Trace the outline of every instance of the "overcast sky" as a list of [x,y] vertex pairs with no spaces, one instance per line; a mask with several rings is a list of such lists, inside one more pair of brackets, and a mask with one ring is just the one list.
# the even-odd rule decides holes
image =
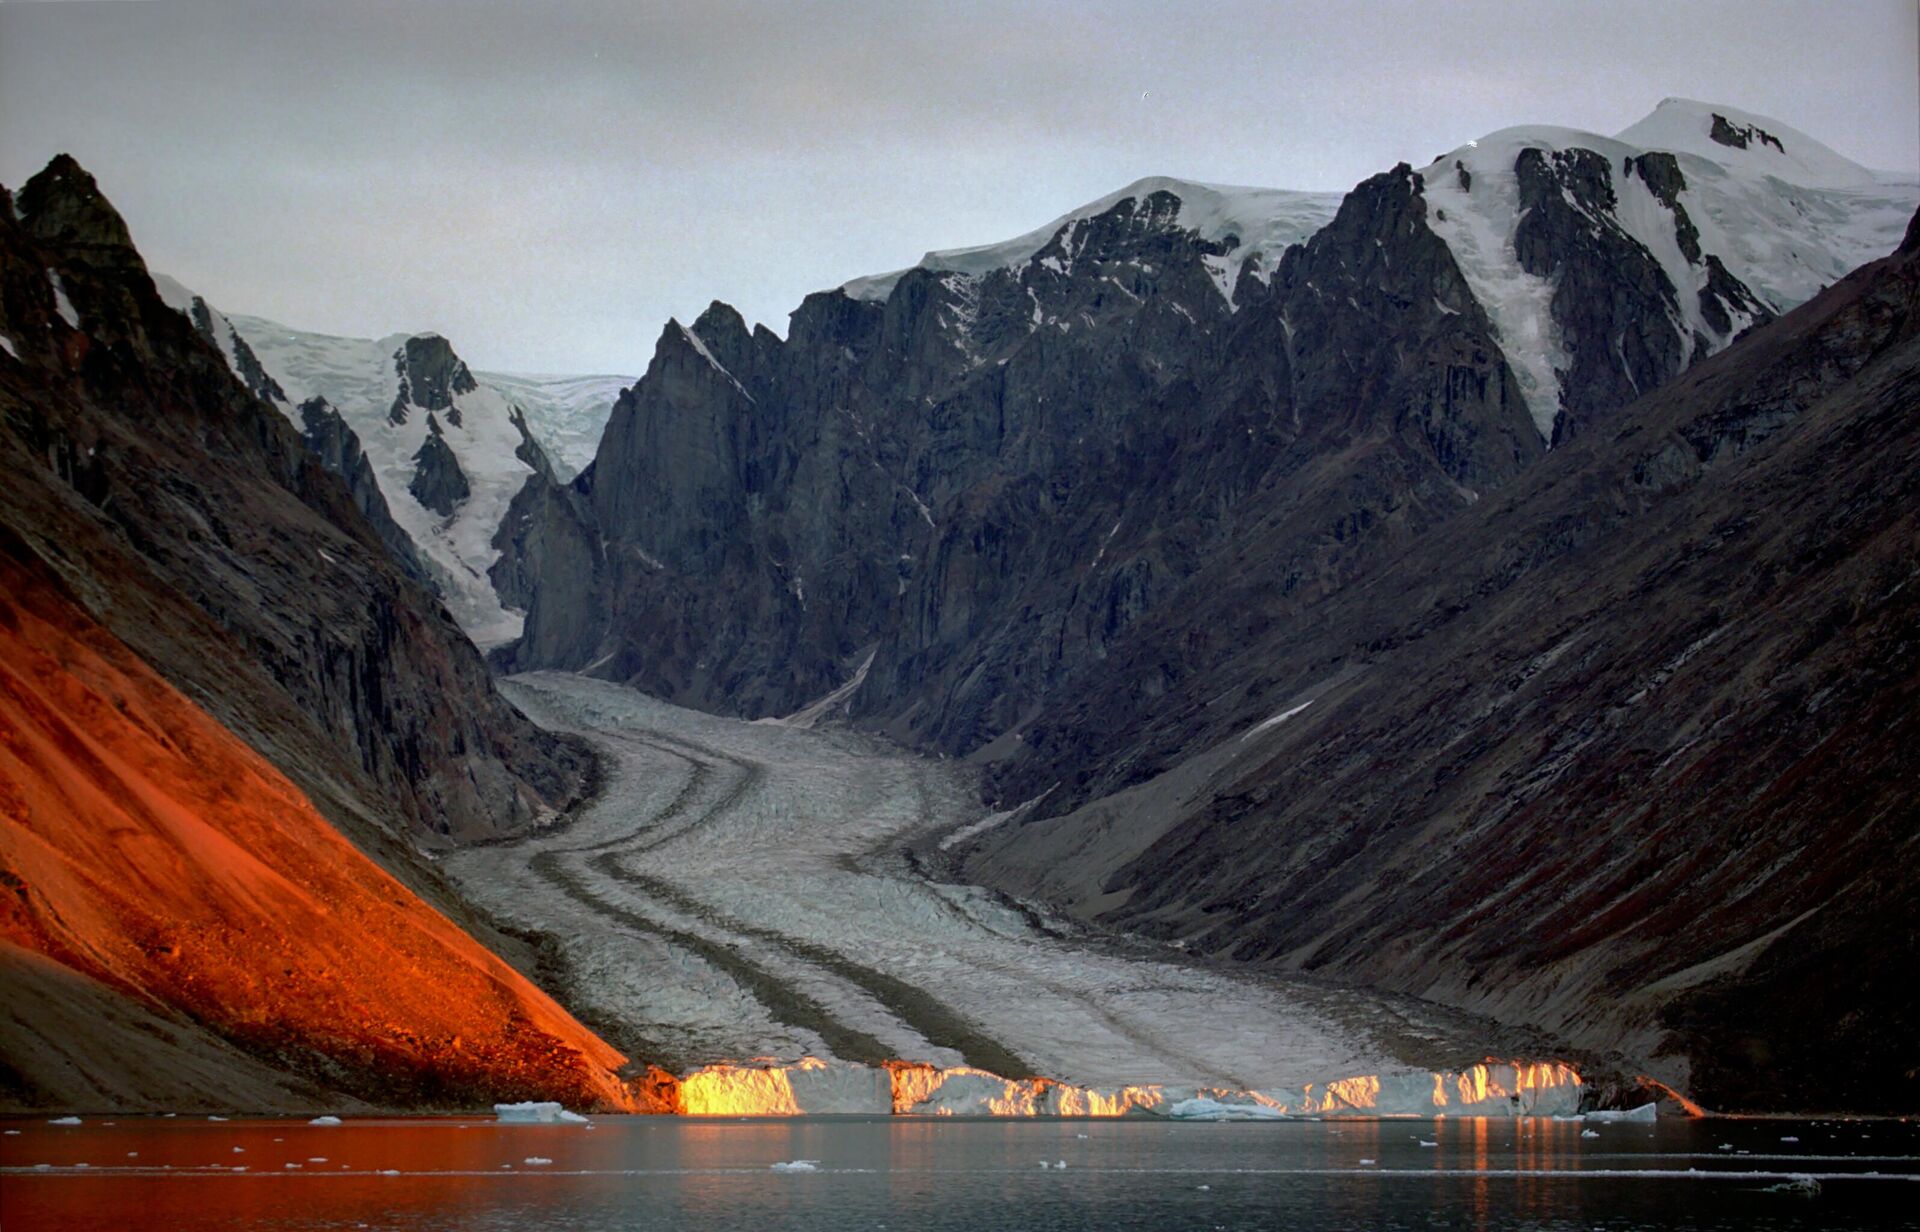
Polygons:
[[915,262],[924,251],[1009,238],[1148,173],[1290,188],[1343,189],[1401,159],[1416,163],[1501,126],[1547,122],[1612,134],[1676,94],[1772,115],[1872,167],[1920,169],[1916,0],[1508,2],[1134,4],[849,2],[818,4],[464,3],[0,3],[0,181],[15,187],[59,150],[75,154],[126,216],[148,260],[226,308],[313,329],[366,336],[437,329],[478,369],[638,373],[669,315],[689,320],[717,297],[779,331],[804,293]]

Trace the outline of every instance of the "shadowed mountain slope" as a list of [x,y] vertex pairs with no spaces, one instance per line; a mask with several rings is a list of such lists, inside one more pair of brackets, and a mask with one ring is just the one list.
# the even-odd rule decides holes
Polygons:
[[1084,675],[996,772],[1007,800],[1043,795],[1050,818],[1009,826],[983,840],[967,866],[977,875],[1200,950],[1389,987],[1561,1032],[1586,1047],[1616,1050],[1715,1107],[1898,1111],[1920,1103],[1911,1063],[1920,1010],[1905,972],[1920,958],[1920,848],[1915,799],[1920,555],[1920,221],[1901,248],[1555,453],[1502,493],[1438,526],[1394,561],[1318,603],[1290,602],[1260,537],[1213,565],[1097,673]]
[[372,812],[394,808],[418,834],[470,838],[514,831],[577,797],[585,775],[585,754],[527,722],[494,692],[481,659],[434,598],[395,564],[340,482],[309,452],[290,423],[240,385],[186,317],[162,304],[122,222],[83,170],[63,157],[31,181],[0,216],[0,331],[9,341],[0,363],[0,449],[11,480],[0,497],[0,519],[65,578],[112,630],[281,766],[312,765],[313,783],[289,770],[320,798],[378,792]]

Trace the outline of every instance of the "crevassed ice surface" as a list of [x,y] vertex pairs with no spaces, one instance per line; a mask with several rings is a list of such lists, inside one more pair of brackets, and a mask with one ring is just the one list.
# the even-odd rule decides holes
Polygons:
[[523,410],[533,434],[547,452],[561,480],[572,479],[592,461],[616,400],[625,389],[639,382],[637,376],[606,374],[583,375],[521,374],[474,371],[477,383],[494,389]]
[[1147,1082],[1264,1091],[1358,1074],[1425,1074],[1397,1060],[1372,1027],[1390,1021],[1406,1028],[1405,1008],[1362,993],[1235,976],[1154,953],[1123,952],[1077,936],[1032,910],[971,886],[942,883],[919,874],[905,849],[981,818],[966,779],[949,763],[907,756],[852,733],[729,720],[673,707],[615,685],[552,672],[508,679],[508,696],[545,725],[583,732],[611,756],[604,796],[571,826],[512,845],[450,852],[442,863],[467,893],[513,924],[551,932],[563,947],[580,1004],[638,1057],[684,1070],[720,1060],[825,1058],[870,1063],[889,1058],[1033,1073],[1091,1087]]

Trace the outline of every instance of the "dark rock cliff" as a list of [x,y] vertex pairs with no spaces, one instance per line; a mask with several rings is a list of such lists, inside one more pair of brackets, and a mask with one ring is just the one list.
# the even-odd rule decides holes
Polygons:
[[449,342],[438,334],[422,334],[408,338],[393,359],[399,381],[398,390],[389,417],[395,424],[406,422],[410,407],[452,414],[457,425],[459,412],[454,406],[454,396],[477,390],[477,384],[466,365],[453,351]]
[[446,443],[437,417],[429,412],[427,434],[413,458],[414,472],[407,489],[424,507],[444,517],[452,517],[456,506],[472,495],[470,485],[455,453]]
[[[10,480],[0,498],[0,518],[113,632],[275,763],[369,848],[397,851],[379,819],[399,815],[416,834],[466,840],[511,832],[578,797],[588,768],[583,752],[532,726],[495,693],[477,653],[430,594],[400,569],[341,481],[309,450],[285,417],[244,389],[188,319],[162,304],[122,222],[85,172],[64,156],[27,184],[0,216],[0,326],[10,343],[0,360],[0,448]],[[70,301],[77,326],[57,311],[56,288]]]
[[[1096,662],[1208,562],[1250,537],[1277,551],[1283,593],[1300,602],[1340,586],[1431,521],[1494,491],[1545,453],[1493,324],[1435,225],[1422,177],[1403,165],[1357,186],[1328,226],[1289,252],[1229,263],[1234,244],[1183,227],[1178,193],[1147,191],[1065,224],[1029,257],[980,273],[916,267],[897,278],[883,302],[824,292],[800,305],[785,342],[717,303],[691,326],[669,325],[646,374],[617,405],[594,465],[569,496],[528,495],[498,569],[530,607],[525,639],[499,656],[506,666],[585,668],[685,704],[755,717],[795,710],[872,662],[852,712],[906,739],[962,754],[1011,740],[1062,683]],[[1572,440],[1770,313],[1700,242],[1677,159],[1656,152],[1615,164],[1595,150],[1522,148],[1511,168],[1519,196],[1511,255],[1521,273],[1551,281],[1554,331],[1567,358],[1553,440]],[[1663,259],[1642,241],[1649,225],[1675,233]],[[545,543],[543,568],[521,559],[517,538]],[[1668,269],[1674,251],[1693,269],[1682,292]],[[1638,193],[1631,230],[1622,184]]]
[[[785,343],[717,303],[690,328],[670,325],[645,376],[617,405],[596,461],[568,493],[524,494],[500,571],[534,578],[526,639],[504,658],[512,665],[585,667],[685,703],[755,715],[796,709],[874,657],[860,709],[903,734],[961,752],[1011,733],[1053,685],[1091,661],[1237,531],[1242,508],[1267,508],[1299,544],[1298,586],[1334,585],[1376,529],[1388,539],[1500,482],[1542,451],[1487,325],[1445,247],[1423,224],[1418,179],[1404,167],[1358,188],[1333,224],[1265,283],[1246,272],[1227,298],[1214,265],[1224,247],[1177,226],[1179,199],[1160,191],[1066,225],[1025,263],[977,275],[919,269],[902,276],[883,304],[825,292],[800,306]],[[513,541],[540,541],[547,566],[531,568]]]

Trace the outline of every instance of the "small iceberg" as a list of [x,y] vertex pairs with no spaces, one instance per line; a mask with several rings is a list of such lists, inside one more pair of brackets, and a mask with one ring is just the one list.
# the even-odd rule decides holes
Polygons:
[[1657,1121],[1657,1104],[1648,1103],[1629,1110],[1599,1110],[1584,1114],[1584,1120],[1591,1122],[1653,1123]]
[[537,1156],[530,1156],[523,1159],[524,1164],[532,1166],[545,1166],[553,1164],[553,1160],[549,1158]]
[[798,1159],[796,1160],[773,1163],[770,1167],[772,1171],[783,1173],[802,1173],[818,1171],[818,1160]]
[[328,1115],[320,1115],[309,1120],[308,1124],[312,1126],[340,1126],[343,1122],[338,1116]]
[[81,1118],[77,1116],[65,1116],[49,1120],[48,1124],[54,1125],[71,1126],[79,1125],[83,1123]]
[[523,1124],[588,1123],[588,1117],[567,1110],[558,1102],[545,1101],[498,1104],[492,1105],[499,1123]]

